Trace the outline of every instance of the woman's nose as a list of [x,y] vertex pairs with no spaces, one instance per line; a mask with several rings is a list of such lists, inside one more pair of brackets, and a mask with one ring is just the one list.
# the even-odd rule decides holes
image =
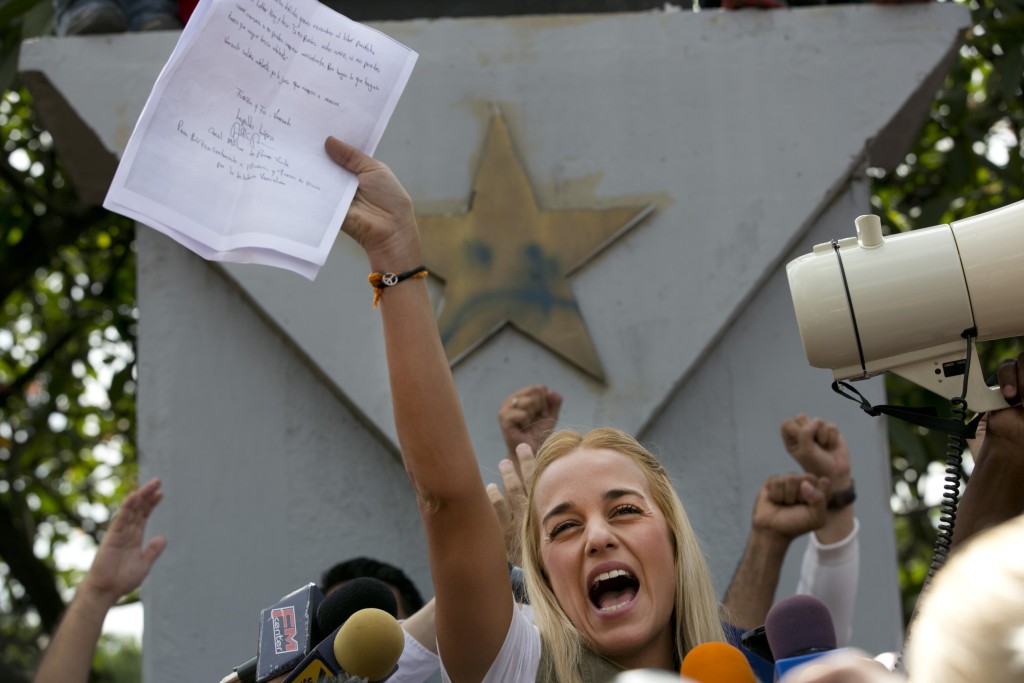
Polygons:
[[588,555],[594,555],[606,549],[610,549],[616,547],[616,540],[614,535],[605,523],[591,524],[588,529],[587,550]]

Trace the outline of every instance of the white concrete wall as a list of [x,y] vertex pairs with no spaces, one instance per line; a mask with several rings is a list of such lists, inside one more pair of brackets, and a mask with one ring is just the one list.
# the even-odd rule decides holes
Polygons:
[[[870,651],[894,649],[901,635],[884,427],[829,391],[830,373],[807,367],[795,326],[782,266],[815,242],[853,234],[853,217],[870,209],[862,171],[873,139],[907,144],[969,18],[963,7],[857,5],[770,12],[750,11],[422,21],[378,25],[421,53],[420,62],[379,149],[424,211],[465,205],[493,103],[500,105],[541,207],[570,209],[649,197],[659,209],[647,223],[572,278],[573,287],[607,373],[607,385],[597,384],[515,331],[504,331],[454,368],[486,479],[493,480],[502,446],[493,414],[504,395],[526,382],[544,381],[566,395],[564,422],[576,427],[611,424],[637,433],[663,455],[705,542],[719,590],[724,590],[743,545],[755,489],[768,474],[792,469],[776,434],[780,419],[801,409],[839,421],[853,448],[864,561],[854,643]],[[364,256],[342,239],[314,284],[270,268],[210,265],[150,230],[139,230],[140,365],[139,430],[142,476],[163,476],[168,497],[153,521],[154,531],[169,535],[170,545],[145,587],[145,681],[216,680],[254,652],[258,610],[340,558],[366,553],[405,566],[426,594],[431,593],[424,546],[409,485],[396,457],[377,315],[370,307]],[[101,146],[118,155],[175,36],[157,35],[40,41],[23,49],[22,69],[41,92],[58,93],[52,111],[84,120]],[[89,130],[63,140],[69,167],[88,170],[91,157],[75,146]],[[798,551],[788,564],[779,595],[793,589]],[[863,388],[881,400],[880,382]]]
[[[888,507],[890,484],[888,448],[884,421],[867,416],[852,403],[832,392],[828,372],[808,368],[802,353],[784,270],[778,270],[762,285],[708,355],[697,363],[684,385],[643,435],[672,473],[687,511],[707,550],[717,590],[723,594],[744,546],[758,487],[772,474],[801,471],[784,449],[778,432],[782,420],[800,411],[837,423],[847,439],[858,493],[856,512],[861,524],[861,553],[859,596],[854,617],[853,644],[872,653],[898,649],[901,636],[900,602],[895,563],[895,542]],[[848,185],[791,252],[793,257],[807,252],[812,245],[849,232],[849,217],[868,205],[868,189],[861,179]],[[806,538],[792,544],[776,595],[778,599],[794,593]],[[884,402],[884,390],[880,379],[857,386],[874,403]]]

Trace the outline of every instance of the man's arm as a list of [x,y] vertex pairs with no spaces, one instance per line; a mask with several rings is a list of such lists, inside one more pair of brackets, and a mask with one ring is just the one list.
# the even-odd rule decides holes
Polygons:
[[111,523],[99,546],[91,567],[80,585],[48,647],[34,678],[33,683],[86,683],[107,612],[122,597],[138,588],[167,543],[162,536],[153,537],[144,547],[142,541],[148,516],[163,497],[158,479],[153,479],[127,497]]
[[735,627],[748,630],[763,624],[773,602],[783,562],[790,543],[799,536],[821,527],[824,522],[826,502],[830,494],[828,479],[805,475],[788,474],[769,478],[760,488],[755,502],[751,528],[746,548],[723,600],[723,620]]
[[434,600],[432,597],[422,608],[406,619],[401,622],[404,630],[426,649],[435,654],[437,650],[436,639]]
[[810,418],[802,413],[783,421],[780,431],[783,442],[788,452],[801,466],[805,472],[829,479],[832,491],[832,498],[827,509],[824,526],[814,533],[820,544],[829,545],[845,540],[854,531],[853,484],[848,449],[845,439],[835,424],[825,422],[819,418]]
[[859,542],[853,502],[855,498],[848,447],[838,427],[819,418],[809,418],[802,413],[783,421],[780,431],[785,448],[806,472],[828,478],[833,492],[826,510],[825,524],[812,535],[808,542],[801,565],[801,573],[796,592],[819,598],[829,607],[840,647],[852,640],[853,618],[859,579]]
[[[956,549],[976,534],[1024,512],[1024,408],[1019,406],[989,413],[982,443],[975,459],[976,464],[960,503],[955,526],[952,547]],[[1016,359],[1004,361],[997,370],[997,377],[1004,396],[1011,402],[1019,402],[1024,384],[1024,353]]]

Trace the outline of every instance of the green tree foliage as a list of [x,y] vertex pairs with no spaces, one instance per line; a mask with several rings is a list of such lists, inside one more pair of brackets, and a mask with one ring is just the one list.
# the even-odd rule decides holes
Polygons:
[[141,646],[138,641],[133,638],[115,637],[104,635],[101,639],[97,650],[95,668],[98,673],[94,678],[97,683],[139,683],[141,667]]
[[97,535],[115,503],[123,497],[134,473],[134,379],[135,297],[133,227],[130,221],[78,203],[60,168],[48,134],[36,124],[27,92],[8,90],[0,101],[0,129],[3,133],[4,154],[0,159],[0,263],[0,400],[0,546],[3,614],[0,633],[10,664],[27,669],[63,610],[67,592],[79,579],[74,571],[58,569],[53,560],[55,549],[76,534]]
[[[876,178],[873,201],[885,224],[894,232],[930,226],[974,215],[1024,199],[1024,153],[1022,149],[1024,126],[1024,3],[1019,0],[984,0],[969,3],[974,24],[913,148],[906,160],[891,173]],[[946,436],[891,419],[889,427],[898,553],[905,616],[908,620],[929,567],[938,516],[934,501],[925,496],[943,476]],[[891,404],[920,406],[931,405],[949,414],[948,403],[906,381],[889,376],[886,386]],[[984,345],[980,350],[984,371],[993,373],[999,361],[1024,352],[1022,340],[1005,340]]]
[[0,112],[3,152],[0,156],[0,368],[0,588],[0,680],[26,680],[61,615],[69,591],[80,579],[80,570],[57,567],[54,551],[77,535],[97,539],[112,509],[130,487],[135,470],[134,431],[134,348],[136,313],[132,222],[80,203],[65,177],[48,134],[37,122],[28,93],[13,79],[16,51],[21,39],[50,29],[52,12],[49,0],[10,0],[0,5],[0,74],[4,84]]

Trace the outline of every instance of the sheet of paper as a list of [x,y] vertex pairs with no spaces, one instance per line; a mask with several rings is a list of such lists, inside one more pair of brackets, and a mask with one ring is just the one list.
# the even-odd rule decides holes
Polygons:
[[259,263],[289,269],[313,280],[328,254],[357,188],[356,178],[330,161],[322,146],[330,134],[373,154],[415,64],[418,54],[380,32],[350,20],[314,0],[201,0],[156,82],[128,144],[103,206],[161,231],[207,259],[245,263]]

